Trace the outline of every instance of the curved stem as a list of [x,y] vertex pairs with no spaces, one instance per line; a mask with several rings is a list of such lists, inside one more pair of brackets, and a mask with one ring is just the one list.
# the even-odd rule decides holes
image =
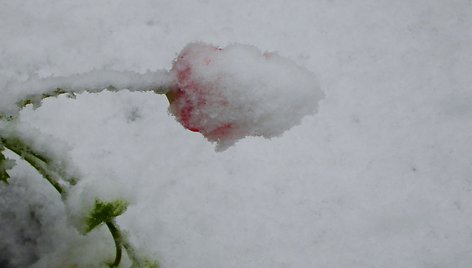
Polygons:
[[31,149],[18,139],[1,138],[1,142],[5,147],[13,152],[22,158],[27,162],[43,176],[57,191],[62,197],[65,193],[64,188],[60,185],[59,180],[55,174],[47,169],[44,165],[47,165],[47,159],[32,151]]
[[120,231],[116,225],[113,221],[109,221],[105,222],[110,232],[111,233],[115,243],[116,253],[114,262],[110,265],[111,268],[118,267],[121,261],[122,251],[122,235]]
[[28,155],[24,155],[23,158],[26,161],[42,175],[57,191],[61,196],[65,194],[65,192],[64,188],[60,185],[58,181],[53,178],[54,176],[45,168],[44,168],[42,164],[38,162],[36,158],[32,156]]
[[19,95],[17,99],[17,105],[21,108],[28,104],[39,104],[40,101],[45,98],[68,94],[72,97],[83,92],[97,93],[104,90],[115,91],[126,89],[130,91],[154,92],[160,94],[165,94],[170,86],[174,83],[174,76],[168,71],[164,70],[142,73],[130,71],[96,70],[89,72],[62,77],[37,78],[9,85],[10,92],[32,92],[28,94]]

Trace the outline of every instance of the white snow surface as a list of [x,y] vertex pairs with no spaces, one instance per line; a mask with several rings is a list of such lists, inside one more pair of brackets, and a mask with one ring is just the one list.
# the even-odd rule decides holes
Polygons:
[[[172,61],[187,43],[201,41],[224,47],[235,42],[248,44],[283,55],[316,74],[326,95],[316,115],[305,117],[300,124],[276,139],[246,138],[220,154],[199,134],[185,130],[167,113],[168,101],[152,92],[106,92],[48,99],[35,111],[29,106],[20,113],[20,124],[41,130],[51,143],[64,143],[85,180],[76,191],[89,191],[111,197],[121,192],[134,203],[118,221],[141,252],[160,260],[163,268],[300,267],[356,268],[441,267],[469,268],[472,264],[472,75],[472,4],[470,0],[356,1],[329,0],[323,1],[230,1],[224,0],[174,1],[45,1],[2,0],[0,6],[0,94],[7,86],[34,78],[61,77],[104,69],[118,71],[143,73],[170,68]],[[0,267],[64,267],[74,263],[82,267],[113,254],[113,245],[108,233],[100,229],[86,238],[74,232],[65,216],[67,209],[58,196],[24,163],[17,161],[11,186],[0,185]]]

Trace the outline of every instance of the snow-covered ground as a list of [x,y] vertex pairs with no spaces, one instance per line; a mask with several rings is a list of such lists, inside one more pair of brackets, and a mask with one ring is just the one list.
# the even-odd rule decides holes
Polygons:
[[[223,0],[173,1],[36,1],[0,0],[0,92],[10,85],[33,77],[66,76],[100,69],[142,72],[171,68],[173,60],[188,42],[202,41],[223,47],[235,42],[252,45],[287,57],[316,74],[326,95],[316,115],[305,117],[300,125],[271,140],[253,137],[242,140],[224,152],[215,152],[214,146],[199,134],[185,130],[167,111],[168,103],[164,97],[152,93],[108,92],[78,95],[75,100],[64,97],[49,99],[37,110],[27,107],[21,114],[20,121],[53,136],[49,143],[63,143],[72,148],[69,155],[85,176],[86,189],[104,194],[121,193],[134,203],[118,221],[141,251],[160,260],[163,268],[271,268],[275,267],[390,268],[444,267],[467,268],[472,266],[472,4],[469,0],[380,1],[302,0],[229,1]],[[48,267],[60,258],[91,259],[99,247],[114,251],[107,233],[91,233],[95,248],[68,229],[61,201],[26,165],[19,163],[11,187],[0,186],[0,267],[8,261],[19,266]]]

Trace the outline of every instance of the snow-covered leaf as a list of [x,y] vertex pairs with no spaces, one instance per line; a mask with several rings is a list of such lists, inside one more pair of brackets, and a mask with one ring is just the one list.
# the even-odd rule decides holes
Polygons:
[[111,202],[106,202],[96,199],[94,207],[90,213],[89,217],[86,220],[86,232],[89,232],[101,224],[105,222],[109,221],[118,216],[122,214],[126,211],[128,205],[128,201],[122,199]]

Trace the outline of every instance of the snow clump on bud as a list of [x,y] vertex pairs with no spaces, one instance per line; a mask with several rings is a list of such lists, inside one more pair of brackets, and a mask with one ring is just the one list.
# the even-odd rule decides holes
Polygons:
[[222,49],[203,43],[191,43],[185,47],[175,60],[172,67],[171,72],[175,77],[176,81],[167,94],[170,104],[169,110],[184,127],[192,131],[201,133],[210,141],[217,143],[216,150],[224,150],[239,140],[247,136],[261,136],[267,138],[278,136],[295,125],[299,124],[304,116],[315,113],[318,108],[318,104],[324,95],[314,74],[290,60],[273,53],[263,52],[250,45],[232,44]]

